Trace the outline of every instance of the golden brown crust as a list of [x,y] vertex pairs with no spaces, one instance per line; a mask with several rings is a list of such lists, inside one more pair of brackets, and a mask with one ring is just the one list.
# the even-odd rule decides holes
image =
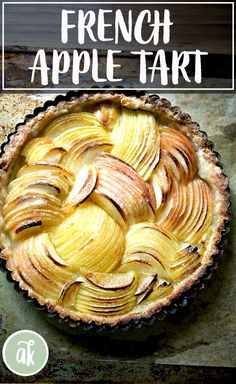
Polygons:
[[[146,94],[138,98],[135,96],[127,96],[122,93],[108,92],[98,93],[85,93],[80,96],[74,96],[68,101],[61,101],[55,106],[50,106],[46,110],[31,118],[24,124],[18,126],[16,132],[9,137],[9,142],[4,146],[3,153],[0,160],[0,174],[1,206],[6,193],[5,189],[8,181],[8,176],[11,171],[11,167],[18,155],[20,150],[30,135],[35,135],[50,121],[57,116],[70,112],[77,112],[85,105],[94,105],[106,101],[112,102],[125,107],[153,112],[161,121],[163,125],[170,124],[173,128],[177,128],[185,134],[191,141],[194,145],[199,158],[204,166],[200,167],[199,172],[200,177],[204,178],[211,185],[214,195],[214,203],[217,208],[214,215],[213,226],[213,230],[204,255],[201,267],[196,270],[192,275],[174,287],[173,291],[168,297],[152,303],[148,305],[143,305],[142,310],[137,311],[137,308],[127,314],[115,316],[104,317],[87,314],[78,314],[78,312],[66,310],[52,300],[45,301],[43,297],[37,294],[24,283],[15,269],[11,258],[7,256],[11,255],[7,245],[7,239],[2,235],[0,239],[0,247],[3,249],[1,257],[8,259],[7,264],[7,269],[12,271],[12,278],[20,283],[20,288],[28,291],[29,296],[36,299],[42,305],[46,304],[49,309],[57,312],[62,318],[67,316],[76,321],[81,320],[87,323],[94,322],[97,324],[108,324],[112,326],[126,323],[140,319],[149,317],[172,303],[193,286],[199,282],[206,272],[208,267],[215,263],[216,256],[220,253],[219,245],[229,217],[228,206],[229,208],[229,192],[228,181],[221,168],[218,164],[217,154],[212,150],[212,146],[204,133],[200,131],[198,124],[193,122],[189,115],[182,113],[178,107],[172,107],[169,101],[164,99],[159,99],[154,95],[150,95]],[[3,220],[1,217],[0,227]]]

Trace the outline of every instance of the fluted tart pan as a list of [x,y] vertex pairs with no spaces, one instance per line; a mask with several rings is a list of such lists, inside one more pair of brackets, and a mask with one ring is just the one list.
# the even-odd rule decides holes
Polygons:
[[212,145],[196,123],[177,107],[172,107],[169,101],[143,92],[70,92],[65,96],[61,96],[37,109],[15,128],[1,148],[0,172],[1,194],[1,256],[12,278],[27,295],[50,313],[68,321],[70,325],[83,325],[90,328],[138,326],[175,309],[187,300],[188,294],[202,286],[202,282],[217,264],[222,250],[222,240],[229,218],[229,194],[228,181]]

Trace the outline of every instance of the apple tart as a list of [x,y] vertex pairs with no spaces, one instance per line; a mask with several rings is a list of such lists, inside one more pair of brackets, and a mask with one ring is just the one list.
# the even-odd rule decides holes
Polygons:
[[178,107],[172,107],[167,100],[143,93],[138,96],[107,91],[83,93],[58,98],[52,104],[48,103],[20,124],[4,145],[1,161],[1,254],[12,277],[29,296],[60,316],[87,323],[115,325],[147,318],[169,306],[200,281],[209,267],[213,265],[220,251],[219,246],[228,218],[228,184],[211,144],[187,114],[182,113]]

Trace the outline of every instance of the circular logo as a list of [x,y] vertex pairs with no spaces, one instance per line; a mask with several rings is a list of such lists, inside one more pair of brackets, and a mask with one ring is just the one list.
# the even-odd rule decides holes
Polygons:
[[8,337],[4,344],[2,351],[3,360],[8,369],[12,372],[20,376],[30,376],[35,374],[42,370],[46,364],[48,359],[49,353],[48,346],[46,342],[43,337],[39,334],[33,331],[29,330],[21,330],[14,333]]

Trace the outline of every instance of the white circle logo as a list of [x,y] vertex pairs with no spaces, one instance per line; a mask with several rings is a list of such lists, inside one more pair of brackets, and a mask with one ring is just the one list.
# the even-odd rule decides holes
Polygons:
[[14,333],[8,337],[3,346],[2,353],[3,360],[5,364],[9,370],[17,375],[22,376],[29,376],[34,375],[42,370],[46,364],[48,360],[49,353],[48,346],[44,338],[39,334],[31,330],[21,330]]

